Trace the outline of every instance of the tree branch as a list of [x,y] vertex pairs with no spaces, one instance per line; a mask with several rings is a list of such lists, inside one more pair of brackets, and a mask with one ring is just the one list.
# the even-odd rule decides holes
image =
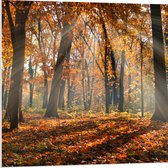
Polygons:
[[5,1],[5,8],[8,16],[8,20],[10,25],[11,34],[11,38],[13,45],[15,42],[15,28],[11,14],[10,8],[9,5],[9,1]]

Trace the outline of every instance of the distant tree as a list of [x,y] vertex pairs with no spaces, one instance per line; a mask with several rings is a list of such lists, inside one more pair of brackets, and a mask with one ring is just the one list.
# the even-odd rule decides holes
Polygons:
[[110,99],[111,99],[110,102],[112,104],[115,106],[117,105],[117,98],[118,100],[117,91],[117,86],[116,81],[117,81],[116,66],[116,61],[114,53],[114,51],[111,51],[110,55],[111,67],[112,73],[112,77],[110,81],[111,82],[112,82],[111,88]]
[[119,86],[120,84],[119,88],[120,86],[119,97],[119,103],[118,110],[121,112],[125,111],[124,110],[124,74],[125,60],[125,51],[122,51],[121,58],[121,66],[120,73]]

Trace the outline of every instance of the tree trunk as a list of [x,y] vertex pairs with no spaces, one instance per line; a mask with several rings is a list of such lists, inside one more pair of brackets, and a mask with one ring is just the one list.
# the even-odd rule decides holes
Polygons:
[[[10,68],[11,70],[10,66],[7,70],[6,74],[5,72],[4,86],[4,93],[2,101],[3,105],[2,103],[3,107],[3,109],[6,110],[7,106],[7,104],[9,93],[7,86],[6,86],[5,88],[5,82],[6,84],[7,85],[8,85],[8,82],[6,80],[10,78]],[[9,111],[6,111],[4,118],[4,119],[9,120],[10,120],[10,116]]]
[[[19,91],[20,89],[23,76],[24,63],[25,45],[25,34],[26,36],[25,29],[25,25],[30,7],[30,6],[32,2],[21,2],[17,4],[21,5],[17,8],[16,7],[15,18],[15,22],[16,24],[14,26],[13,21],[11,16],[11,12],[9,7],[9,3],[10,2],[6,1],[6,9],[10,26],[11,36],[12,43],[13,49],[13,58],[11,76],[11,80],[12,82],[10,86],[9,94],[9,98],[7,108],[7,113],[11,114],[10,115],[10,129],[12,130],[18,127],[19,98]],[[22,9],[18,8],[21,7]]]
[[87,106],[86,102],[85,89],[85,73],[82,67],[82,90],[83,98],[83,102],[84,110],[86,110]]
[[5,110],[7,108],[7,104],[8,94],[8,90],[6,88],[4,92],[3,103],[3,109]]
[[43,67],[44,81],[43,96],[43,103],[42,108],[46,108],[47,107],[48,99],[48,79],[47,79],[48,77],[46,67],[47,66],[45,60],[47,56],[45,50],[44,45],[42,45],[43,43],[43,38],[42,34],[41,21],[39,17],[38,19],[38,35],[36,35],[36,37],[38,41],[39,48],[42,56],[44,57],[43,60]]
[[86,98],[85,91],[85,64],[84,51],[84,46],[83,48],[82,55],[81,60],[82,58],[81,64],[82,62],[82,90],[83,102],[84,110],[88,109],[87,108]]
[[34,72],[32,66],[31,57],[30,55],[29,64],[29,76],[30,74],[29,80],[30,78],[29,85],[29,107],[32,107],[33,105],[33,84],[31,80],[33,79],[33,74]]
[[166,23],[165,32],[165,43],[167,47],[168,45],[168,22]]
[[2,85],[2,108],[4,111],[4,100],[5,90],[5,86],[3,82]]
[[[65,80],[61,80],[61,86],[60,90],[59,99],[58,105],[60,109],[64,107],[64,99],[65,87],[66,81]],[[71,48],[70,46],[67,50],[66,55],[66,59],[65,57],[66,63],[70,64],[69,63],[70,59],[70,54]],[[69,70],[69,66],[68,64],[68,68]]]
[[23,89],[22,85],[23,85],[22,83],[20,88],[19,95],[19,122],[24,122],[24,120],[22,110],[22,93]]
[[160,5],[150,5],[151,9],[152,30],[153,42],[153,47],[154,63],[154,67],[155,87],[155,111],[152,117],[153,121],[154,120],[168,121],[168,95],[167,91],[166,72],[165,62],[164,49],[163,36],[162,27],[161,12]]
[[112,93],[113,93],[112,98],[113,106],[116,106],[118,102],[118,96],[117,87],[116,80],[113,85],[113,86],[112,90],[113,88]]
[[48,99],[48,84],[47,73],[45,69],[44,72],[44,86],[43,99],[43,104],[42,108],[46,108],[47,107]]
[[103,18],[101,18],[102,22],[102,26],[104,37],[105,43],[105,47],[104,45],[105,49],[104,58],[104,62],[105,78],[105,112],[108,113],[109,113],[110,99],[109,85],[108,74],[108,65],[109,49],[110,44],[109,42],[107,33],[105,25]]
[[105,111],[106,113],[110,113],[109,112],[110,99],[109,94],[110,96],[109,87],[108,72],[108,57],[107,59],[108,55],[108,47],[106,43],[105,50],[105,58],[104,62],[105,76],[105,108],[106,106]]
[[87,99],[86,97],[86,109],[89,110],[89,105],[91,93],[91,89],[90,82],[91,84],[90,80],[89,69],[87,61],[85,59],[86,76],[87,76],[87,85],[86,89],[87,87],[86,91],[87,90],[86,95]]
[[6,82],[7,76],[8,72],[7,74],[8,69],[6,68],[5,67],[3,72],[4,74],[2,77],[2,109],[4,110],[5,109],[4,106],[5,93],[7,88],[6,89],[5,83],[7,86]]
[[128,81],[128,101],[130,104],[131,100],[131,93],[132,89],[131,91],[131,85],[132,77],[131,77],[130,64],[129,67],[127,68],[129,68]]
[[[105,73],[105,108],[106,106],[105,111],[107,113],[109,113],[109,107],[110,103],[109,100],[110,100],[109,96],[109,92],[108,79],[107,73]],[[107,65],[108,64],[104,65],[107,66]]]
[[75,91],[75,87],[72,82],[70,85],[70,80],[68,80],[68,99],[67,106],[70,111],[72,107],[74,102]]
[[65,108],[64,107],[64,99],[65,87],[66,81],[64,80],[61,81],[61,86],[60,90],[59,99],[58,107],[61,109]]
[[120,82],[120,88],[119,101],[119,105],[118,110],[121,112],[125,111],[124,110],[124,73],[125,59],[125,53],[126,52],[122,51],[121,60],[121,66],[120,75],[120,79],[119,84]]
[[68,89],[68,95],[67,108],[70,109],[71,107],[72,102],[71,99],[71,90],[70,79],[69,77],[67,81]]
[[58,54],[57,62],[55,66],[54,76],[53,77],[51,90],[48,104],[47,109],[45,115],[45,117],[59,117],[57,111],[58,106],[58,102],[60,90],[61,77],[63,69],[63,63],[66,57],[67,53],[67,51],[71,49],[72,40],[73,36],[71,25],[66,21],[63,24],[62,36],[61,39],[60,46]]
[[14,47],[13,61],[12,65],[11,80],[13,81],[10,87],[9,94],[9,98],[7,107],[7,111],[6,113],[10,112],[10,129],[13,129],[18,127],[18,117],[19,99],[19,91],[21,86],[21,82],[23,77],[24,59],[25,40],[25,30],[18,30],[19,34],[17,33],[15,34],[18,34],[17,37],[19,39],[17,43]]
[[[88,109],[90,110],[91,109],[92,99],[93,95],[94,83],[95,77],[92,75],[91,87],[90,93],[90,97],[88,105]],[[95,64],[95,57],[94,55],[93,57],[92,69],[92,73],[93,75],[94,74]],[[94,54],[95,56],[95,38],[94,40]]]
[[140,54],[141,58],[141,63],[140,61],[141,67],[140,65],[141,69],[140,71],[141,75],[141,80],[140,78],[141,82],[141,117],[144,117],[144,97],[143,84],[143,46],[142,41],[140,45],[141,45],[141,54],[140,52],[141,56]]
[[111,51],[110,56],[111,61],[112,73],[113,76],[112,77],[111,82],[113,82],[113,84],[111,88],[111,102],[109,102],[115,106],[117,105],[117,93],[116,82],[117,78],[116,71],[116,62],[115,58],[114,53],[115,52]]

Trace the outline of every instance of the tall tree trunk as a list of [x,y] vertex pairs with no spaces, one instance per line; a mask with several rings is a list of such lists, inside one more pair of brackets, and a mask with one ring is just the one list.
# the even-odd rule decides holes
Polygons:
[[112,97],[113,105],[116,106],[118,102],[118,96],[117,87],[116,80],[113,85],[113,86],[112,90],[113,88],[112,93],[113,93]]
[[69,110],[71,107],[72,102],[71,99],[71,90],[70,79],[69,77],[67,81],[68,89],[68,94],[67,107]]
[[164,33],[165,37],[165,43],[167,47],[168,45],[168,21],[166,24],[165,31],[165,35]]
[[[4,93],[2,101],[3,105],[2,103],[3,107],[3,108],[5,111],[7,107],[7,103],[9,94],[8,86],[11,72],[11,67],[8,67],[6,70],[4,82]],[[8,112],[6,111],[4,119],[10,119],[10,114],[6,113]]]
[[5,5],[4,7],[5,3],[2,2],[2,29],[4,27],[5,15]]
[[129,69],[128,72],[129,70],[128,79],[128,102],[131,102],[131,90],[132,92],[131,87],[132,77],[131,77],[130,64],[128,68]]
[[108,72],[108,68],[107,65],[108,67],[107,60],[108,50],[106,46],[105,53],[105,59],[104,63],[105,71],[105,108],[106,106],[105,111],[106,113],[110,113],[109,112],[110,99],[109,94],[110,96],[109,87]]
[[[7,103],[8,95],[8,90],[6,88],[4,92],[3,105],[3,106],[4,111],[7,107]],[[7,118],[6,116],[5,118]]]
[[42,56],[44,57],[43,60],[43,67],[44,81],[43,96],[43,103],[42,108],[46,108],[47,107],[48,99],[48,77],[46,67],[47,66],[45,61],[47,60],[45,60],[47,56],[45,49],[43,44],[42,46],[43,42],[43,38],[42,34],[41,21],[39,17],[38,19],[38,35],[36,35],[36,37],[38,41],[39,48]]
[[[8,98],[9,94],[9,90],[8,90],[7,86],[5,88],[5,85],[4,83],[4,93],[4,95],[2,100],[3,102],[2,101],[3,105],[3,109],[6,110],[7,106]],[[7,70],[6,74],[5,72],[5,77],[4,82],[5,83],[6,83],[6,85],[9,85],[8,84],[8,82],[6,80],[10,78],[10,73],[11,69],[10,71],[11,67],[10,66]],[[4,118],[4,119],[9,120],[10,120],[10,116],[9,111],[6,111]]]
[[120,85],[120,89],[119,100],[119,105],[118,110],[121,112],[125,111],[124,110],[124,74],[125,60],[125,53],[126,52],[122,51],[121,59],[121,63],[120,78],[120,82],[119,80]]
[[33,107],[33,84],[31,82],[29,85],[29,91],[30,89],[29,96],[29,107]]
[[25,45],[25,34],[26,36],[25,29],[25,25],[30,7],[30,6],[32,2],[24,2],[16,3],[20,6],[17,6],[15,14],[15,22],[16,24],[14,25],[12,18],[8,0],[7,2],[6,0],[6,11],[7,13],[10,26],[11,36],[12,43],[13,49],[13,58],[11,76],[11,80],[12,82],[10,86],[9,94],[9,98],[7,108],[7,113],[11,114],[10,115],[10,129],[12,130],[18,127],[19,98],[19,91],[20,89],[23,76],[24,63]]
[[116,83],[117,79],[116,70],[116,62],[114,54],[114,51],[111,51],[110,56],[111,61],[112,73],[113,77],[112,77],[111,81],[113,81],[113,84],[111,88],[112,91],[111,96],[111,104],[112,102],[115,107],[117,104],[117,92]]
[[144,97],[143,84],[143,46],[142,41],[140,45],[141,45],[141,51],[140,55],[141,53],[140,58],[141,56],[140,66],[141,70],[140,68],[141,79],[140,77],[141,83],[141,117],[144,117]]
[[72,40],[73,36],[72,29],[71,25],[66,21],[63,24],[62,36],[61,39],[60,46],[58,54],[57,62],[55,66],[54,76],[53,77],[51,90],[48,104],[47,109],[45,115],[45,117],[59,117],[57,111],[58,106],[58,102],[60,90],[61,77],[63,69],[63,63],[66,57],[67,53],[67,51],[71,49]]
[[104,66],[105,82],[105,112],[108,113],[109,113],[110,99],[109,85],[108,74],[108,66],[109,48],[110,44],[109,42],[106,28],[105,23],[102,17],[100,18],[102,22],[102,29],[103,31],[105,44],[104,45],[105,50],[104,57]]
[[[84,59],[85,55],[85,51],[83,46],[82,51],[81,57],[82,61],[81,59],[82,69],[82,92],[83,102],[84,110],[88,109],[87,108],[87,105],[85,91],[85,57]],[[86,27],[85,28],[86,30]],[[83,44],[84,46],[84,43]]]
[[47,74],[46,70],[42,71],[44,72],[44,88],[43,92],[44,90],[43,95],[43,104],[42,108],[46,108],[47,107],[48,99],[48,83]]
[[65,108],[64,107],[64,100],[65,86],[66,82],[67,81],[63,80],[61,82],[60,92],[59,96],[59,100],[58,107],[61,109]]
[[5,90],[5,86],[3,82],[2,85],[2,108],[4,111],[4,102]]
[[21,86],[21,82],[23,77],[24,59],[25,41],[25,32],[24,28],[23,30],[19,29],[21,30],[16,30],[16,31],[21,33],[16,33],[18,40],[14,45],[14,50],[13,59],[11,76],[11,80],[13,81],[10,87],[9,94],[9,98],[7,108],[7,114],[9,110],[10,116],[10,129],[13,129],[18,127],[18,118],[19,100],[19,91]]
[[[65,80],[61,80],[61,86],[59,96],[59,100],[58,105],[60,109],[64,107],[64,99],[65,87],[66,81]],[[71,47],[70,47],[67,49],[66,56],[65,60],[67,64],[69,64],[70,59],[70,55]],[[68,66],[68,70],[70,68],[69,65]]]
[[[30,91],[30,95],[28,96],[30,96],[29,101],[29,107],[33,107],[33,100],[34,90],[34,86],[35,86],[34,82],[30,82],[29,87]],[[37,63],[35,66],[35,70],[34,68],[33,73],[32,79],[35,79],[36,77],[37,67]]]
[[[91,86],[90,93],[90,97],[88,105],[88,108],[90,111],[92,102],[93,93],[94,85],[94,81],[95,79],[93,75],[94,75],[95,63],[95,57],[93,56],[92,70],[92,75],[93,73],[92,77]],[[94,41],[94,56],[95,54],[95,39]]]
[[86,95],[87,99],[86,97],[86,109],[89,110],[89,105],[91,93],[91,88],[90,84],[91,86],[90,81],[89,69],[87,61],[85,59],[86,76],[87,76],[87,85],[86,89],[87,87],[86,91],[87,89]]
[[23,89],[23,85],[22,83],[20,88],[19,95],[19,122],[24,122],[23,114],[22,109],[22,95]]
[[32,84],[33,74],[34,72],[32,66],[32,62],[31,57],[30,55],[29,62],[29,73],[30,77],[28,78],[30,79],[29,86],[29,107],[32,107],[33,105],[33,82]]
[[7,71],[8,70],[5,66],[3,73],[4,75],[2,77],[2,108],[4,111],[4,101],[6,88],[5,83],[6,85]]
[[88,109],[87,108],[86,98],[85,93],[85,72],[84,67],[83,63],[84,65],[84,60],[82,60],[82,90],[83,100],[84,110]]
[[168,95],[167,91],[166,72],[165,62],[164,49],[163,36],[162,27],[161,12],[160,5],[156,5],[152,4],[151,6],[150,4],[151,10],[151,16],[152,26],[153,46],[154,63],[154,67],[155,87],[155,111],[152,117],[153,121],[154,120],[168,121]]
[[75,87],[73,83],[70,83],[70,79],[69,77],[67,82],[68,86],[68,96],[67,107],[70,111],[72,107],[72,106],[74,102],[75,91]]

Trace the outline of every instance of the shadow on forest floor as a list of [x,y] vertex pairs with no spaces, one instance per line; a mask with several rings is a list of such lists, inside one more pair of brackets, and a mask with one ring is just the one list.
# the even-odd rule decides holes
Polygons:
[[131,118],[126,116],[118,115],[111,115],[107,116],[104,116],[88,118],[62,120],[56,119],[34,119],[20,125],[20,129],[7,133],[3,133],[3,166],[16,165],[55,165],[78,164],[99,164],[108,163],[151,162],[168,161],[167,147],[168,127],[167,123],[156,122],[145,119]]

